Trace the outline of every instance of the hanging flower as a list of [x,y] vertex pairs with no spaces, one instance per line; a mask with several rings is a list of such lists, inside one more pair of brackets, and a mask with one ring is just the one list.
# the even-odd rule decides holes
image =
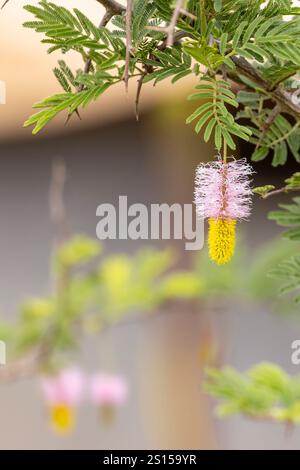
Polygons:
[[235,245],[235,233],[236,221],[248,218],[250,214],[251,206],[251,190],[249,177],[253,172],[251,166],[243,159],[224,162],[220,157],[217,161],[206,163],[201,163],[198,167],[196,172],[195,191],[195,200],[197,215],[203,219],[208,218],[209,226],[209,233],[208,238],[210,258],[218,264],[225,264],[231,259],[234,253]]
[[46,376],[41,379],[41,390],[49,408],[50,421],[54,430],[61,433],[65,433],[69,432],[74,428],[76,419],[76,408],[82,399],[84,384],[84,380],[83,375],[79,369],[67,369],[59,372],[58,375],[52,376]]
[[99,373],[92,376],[90,384],[90,396],[91,400],[95,405],[99,406],[102,413],[102,417],[107,421],[110,421],[116,408],[123,405],[126,401],[128,397],[128,383],[122,376],[116,375],[111,375]]

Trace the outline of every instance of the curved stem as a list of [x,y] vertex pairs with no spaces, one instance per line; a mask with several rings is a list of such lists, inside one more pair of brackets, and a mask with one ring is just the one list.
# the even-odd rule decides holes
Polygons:
[[277,145],[279,143],[285,140],[298,128],[300,124],[300,119],[291,129],[282,136],[279,138],[273,141],[271,144],[272,147]]
[[270,191],[264,195],[260,196],[264,199],[268,198],[268,197],[280,194],[292,192],[300,192],[300,187],[293,188],[285,187],[287,186]]

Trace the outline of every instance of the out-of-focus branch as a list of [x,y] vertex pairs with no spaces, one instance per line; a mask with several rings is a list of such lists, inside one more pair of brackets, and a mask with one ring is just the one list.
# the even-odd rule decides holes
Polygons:
[[10,364],[0,367],[0,383],[7,383],[22,379],[28,378],[33,376],[41,370],[42,366],[47,358],[50,352],[49,345],[45,338],[45,342],[41,343],[35,348],[23,357],[15,361]]
[[112,13],[112,15],[118,15],[122,14],[125,10],[125,7],[121,4],[118,2],[114,0],[95,0],[99,3],[103,5],[107,12]]
[[172,46],[174,44],[175,32],[176,25],[180,14],[184,14],[186,16],[190,16],[189,12],[188,12],[182,8],[183,6],[184,0],[177,0],[176,5],[171,18],[169,25],[165,27],[155,26],[149,26],[148,29],[151,30],[155,31],[164,32],[167,34],[166,43],[166,47]]
[[[47,362],[53,351],[53,339],[55,336],[55,330],[50,329],[45,334],[44,339],[34,348],[22,357],[9,364],[0,367],[0,384],[4,383],[8,383],[32,377],[41,372],[47,363]],[[103,323],[99,332],[101,334],[109,330],[116,328],[121,328],[133,325],[137,325],[149,322],[152,318],[156,318],[168,315],[178,314],[183,309],[171,308],[167,306],[154,313],[142,315],[130,315],[126,320],[107,323]],[[191,314],[202,314],[202,308],[198,308],[195,310],[191,309]],[[75,326],[79,327],[79,331],[85,324],[78,322]]]
[[167,46],[172,46],[174,41],[174,34],[176,25],[182,8],[183,8],[184,0],[177,0],[175,8],[169,25],[166,30],[167,34]]
[[[55,332],[51,327],[45,331],[44,336],[37,345],[22,357],[5,366],[0,368],[0,383],[4,382],[8,382],[33,376],[41,370],[46,363],[53,349],[52,343]],[[66,177],[66,168],[63,160],[55,160],[52,167],[52,172],[49,190],[49,207],[50,217],[55,229],[55,238],[54,249],[66,240],[67,234],[67,221],[64,202],[64,192]],[[54,286],[57,291],[65,288],[65,278],[62,279],[55,279]]]
[[52,174],[51,181],[49,189],[49,207],[50,217],[52,222],[55,229],[55,244],[58,245],[62,243],[67,236],[67,223],[65,207],[64,200],[64,191],[66,179],[66,168],[65,164],[63,160],[57,160],[53,162],[52,170]]
[[5,0],[1,7],[1,9],[3,9],[9,1],[10,0]]

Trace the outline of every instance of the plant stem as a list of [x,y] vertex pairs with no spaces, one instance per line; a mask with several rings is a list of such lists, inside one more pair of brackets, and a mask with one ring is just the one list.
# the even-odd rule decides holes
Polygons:
[[223,140],[224,144],[223,142],[223,162],[226,163],[227,161],[227,144],[225,140],[225,137]]
[[294,191],[298,192],[300,191],[300,187],[298,187],[290,188],[286,186],[284,187],[270,191],[264,195],[260,196],[264,199],[268,198],[268,197],[284,193],[294,192]]

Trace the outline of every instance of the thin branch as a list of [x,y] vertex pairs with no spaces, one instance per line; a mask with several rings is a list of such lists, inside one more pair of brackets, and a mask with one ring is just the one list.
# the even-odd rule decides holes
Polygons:
[[270,144],[271,148],[275,148],[276,145],[285,140],[287,140],[290,135],[294,133],[296,129],[300,126],[300,120],[298,119],[295,125],[288,130],[285,134],[275,140],[273,140]]
[[[183,31],[179,31],[174,34],[173,43],[174,44],[180,42],[180,40],[186,37],[190,37],[192,36],[188,33]],[[159,50],[163,51],[168,46],[167,42],[167,38],[156,48]]]
[[[104,27],[108,24],[112,17],[116,15],[121,15],[125,11],[126,11],[124,6],[113,0],[96,0],[104,6],[106,10],[99,24],[98,28]],[[92,60],[89,56],[84,65],[84,73],[87,74],[90,72],[92,64]],[[72,117],[73,113],[69,113],[66,118],[65,125],[67,125]],[[85,85],[81,84],[78,88],[78,92],[83,91]],[[80,120],[81,118],[77,108],[75,111]]]
[[[144,64],[144,70],[141,75],[138,81],[137,86],[135,102],[135,109],[136,119],[138,122],[139,118],[139,105],[141,93],[144,77],[148,74],[153,72],[153,67],[149,65]],[[189,37],[189,33],[188,33],[181,31],[177,31],[174,35],[174,44],[178,42],[180,42],[181,39],[185,37]],[[158,50],[163,51],[167,46],[167,38],[160,43],[157,47]],[[154,56],[150,58],[155,61],[156,59]],[[148,27],[147,29],[153,29],[152,27]]]
[[286,194],[292,192],[300,192],[300,187],[296,188],[290,188],[286,186],[281,188],[280,188],[270,191],[267,193],[263,195],[261,195],[261,198],[264,199],[268,198],[268,197],[276,195],[285,193]]
[[135,102],[135,110],[136,120],[139,121],[139,105],[142,87],[144,78],[147,74],[148,72],[146,68],[142,73],[139,79],[138,78],[137,86]]
[[[169,25],[165,27],[153,26],[148,26],[147,29],[150,30],[166,33],[167,37],[165,42],[166,46],[164,47],[168,47],[173,45],[175,40],[175,30],[178,19],[180,15],[180,14],[184,14],[186,16],[190,16],[189,12],[188,12],[182,8],[183,6],[184,0],[177,0],[176,5],[171,18]],[[188,34],[184,32],[183,37],[187,35]]]
[[198,20],[197,19],[197,17],[193,14],[183,8],[180,8],[180,14],[193,20],[194,21]]
[[276,118],[280,113],[281,111],[281,107],[277,104],[272,110],[269,115],[265,122],[264,122],[262,127],[263,127],[265,133],[268,130],[273,123]]
[[174,34],[177,21],[180,15],[180,12],[183,6],[184,2],[184,0],[177,0],[175,8],[169,25],[167,29],[167,35],[168,33],[167,42],[167,46],[172,46],[174,41]]
[[125,88],[127,92],[128,90],[129,72],[130,58],[132,47],[132,36],[131,32],[132,16],[132,0],[127,0],[126,15],[126,52],[125,61],[124,76]]
[[99,3],[106,9],[106,12],[111,13],[113,17],[113,15],[120,15],[125,11],[125,7],[118,2],[114,0],[95,0]]
[[5,0],[5,1],[1,7],[1,9],[3,9],[9,1],[10,0]]
[[[112,2],[104,0],[96,0],[100,3],[106,8],[106,11],[99,24],[99,28],[104,27],[106,26],[113,16],[122,14],[125,10],[125,8],[121,5],[116,2]],[[92,61],[89,57],[85,63],[84,69],[84,73],[89,73],[92,63]],[[83,87],[83,85],[82,84],[79,91],[82,91]]]
[[270,113],[265,122],[261,125],[262,131],[259,140],[256,145],[256,149],[258,149],[271,126],[276,118],[281,112],[281,108],[279,104],[276,104]]
[[292,115],[295,119],[299,120],[300,118],[300,103],[298,103],[294,100],[292,95],[281,87],[280,87],[275,90],[272,93],[274,100],[279,104],[280,104],[283,110]]

